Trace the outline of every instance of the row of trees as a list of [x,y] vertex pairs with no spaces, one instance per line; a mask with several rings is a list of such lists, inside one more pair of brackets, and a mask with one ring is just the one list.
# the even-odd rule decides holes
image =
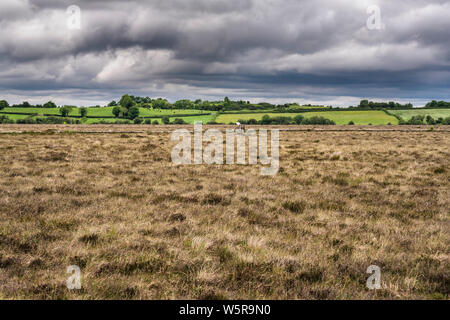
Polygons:
[[428,115],[426,117],[423,115],[418,115],[411,117],[409,120],[405,121],[401,119],[399,120],[399,124],[402,125],[424,125],[422,124],[435,125],[439,124],[446,125],[450,125],[450,117],[445,118],[439,117],[438,119],[434,119],[432,116]]
[[15,121],[11,119],[4,115],[0,115],[0,124],[12,124],[16,123],[17,124],[81,124],[82,122],[80,119],[68,118],[57,117],[53,116],[38,118],[33,118],[32,116],[22,119],[18,119]]
[[[251,110],[275,110],[283,111],[299,105],[295,103],[275,104],[264,102],[253,104],[248,101],[238,100],[240,101],[232,101],[226,96],[223,101],[204,101],[200,99],[194,100],[184,99],[171,103],[166,99],[160,98],[154,99],[147,97],[141,97],[130,95],[124,95],[119,103],[113,101],[107,105],[110,106],[125,106],[121,103],[125,97],[135,105],[146,108],[163,109],[189,109],[215,111],[228,111]],[[361,100],[359,106],[350,106],[349,109],[373,109],[377,110],[382,109],[412,109],[413,105],[410,103],[402,104],[394,101],[384,102],[377,102],[366,100]],[[433,100],[433,101],[427,104],[425,108],[450,108],[450,102],[440,101],[438,102]],[[314,106],[309,103],[308,107],[324,108],[324,106]],[[333,106],[327,106],[328,109],[333,109]]]
[[54,102],[50,101],[47,102],[42,105],[38,104],[39,105],[33,105],[26,101],[25,101],[20,104],[15,104],[10,106],[8,102],[5,100],[1,100],[0,103],[0,110],[10,107],[17,108],[57,108],[57,106]]
[[[62,117],[68,117],[69,115],[75,107],[71,106],[65,106],[58,109]],[[79,115],[83,118],[87,117],[88,113],[88,108],[82,107],[78,108],[77,107]]]
[[450,108],[450,102],[440,101],[436,101],[434,100],[429,103],[426,104],[425,108],[429,108],[433,109],[440,108]]
[[[22,107],[29,108],[33,107],[44,108],[57,108],[56,104],[54,104],[54,103],[50,101],[48,102],[42,106],[38,105],[39,106],[32,106],[27,102],[25,102],[19,105],[14,105],[11,107],[24,108]],[[59,110],[60,114],[64,117],[68,117],[73,108],[77,108],[76,107],[70,106],[64,106],[59,108]],[[79,111],[79,115],[82,117],[86,117],[88,113],[88,112],[87,108],[81,107],[76,109],[80,110]],[[10,107],[8,102],[5,100],[0,100],[0,110],[2,110]]]
[[280,105],[276,105],[264,102],[256,104],[253,104],[248,101],[238,100],[240,101],[233,101],[226,97],[221,101],[210,101],[198,99],[194,100],[184,99],[171,103],[166,99],[161,98],[153,99],[146,97],[138,97],[131,95],[126,95],[121,98],[120,102],[112,101],[107,105],[111,107],[120,106],[124,107],[122,101],[125,96],[127,100],[132,101],[134,105],[145,108],[162,109],[186,109],[217,111],[236,111],[245,109],[248,110],[267,110],[271,109],[280,110],[287,109],[293,106],[293,105],[298,106],[296,103],[288,103]]
[[402,104],[395,102],[392,101],[388,102],[375,102],[367,100],[361,100],[359,106],[355,107],[349,107],[352,109],[358,108],[369,109],[412,109],[413,105],[410,103],[406,104]]

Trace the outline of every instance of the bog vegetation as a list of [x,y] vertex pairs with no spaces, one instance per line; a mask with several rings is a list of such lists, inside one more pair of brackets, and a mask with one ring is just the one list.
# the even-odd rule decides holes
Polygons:
[[[163,127],[147,127],[142,134],[137,126],[70,126],[72,132],[53,132],[54,126],[30,126],[31,133],[0,134],[0,298],[7,299],[379,299],[448,299],[450,284],[449,244],[450,172],[450,137],[447,128],[394,131],[339,128],[329,131],[280,131],[280,172],[274,177],[260,176],[260,166],[175,166],[169,158],[173,144]],[[71,264],[81,267],[82,289],[69,291],[66,287],[67,269]],[[371,264],[381,267],[381,290],[368,290],[366,270]],[[96,134],[80,132],[93,129],[102,129]],[[0,130],[8,131],[18,127],[5,125]]]

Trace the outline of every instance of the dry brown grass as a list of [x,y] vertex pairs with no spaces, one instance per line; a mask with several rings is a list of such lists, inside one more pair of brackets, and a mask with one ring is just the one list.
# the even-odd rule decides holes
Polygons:
[[[174,166],[170,159],[172,144],[169,134],[159,127],[147,133],[89,134],[45,133],[45,127],[39,127],[41,134],[0,134],[0,298],[75,299],[213,299],[299,299],[448,298],[450,286],[449,278],[450,134],[442,131],[426,132],[281,132],[280,173],[274,177],[260,177],[258,166]],[[70,291],[65,287],[67,266],[76,264],[82,268],[82,290]],[[366,268],[374,263],[382,269],[382,289],[374,292],[366,288]]]

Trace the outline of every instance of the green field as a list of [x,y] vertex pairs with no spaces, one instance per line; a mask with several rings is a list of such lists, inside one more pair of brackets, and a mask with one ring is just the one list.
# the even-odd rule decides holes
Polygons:
[[166,115],[170,117],[176,116],[179,115],[192,115],[206,113],[211,113],[211,111],[198,110],[190,109],[181,110],[177,109],[172,110],[162,109],[152,109],[140,108],[140,117],[145,117],[162,116]]
[[57,108],[13,108],[9,107],[2,110],[1,109],[1,113],[18,113],[37,114],[49,114],[60,115],[59,109]]
[[[262,109],[257,109],[251,110],[253,109],[232,110],[225,111],[224,114],[244,114],[253,113],[251,114],[258,113],[280,113],[276,111],[280,110],[278,109],[273,108],[275,109],[268,109],[260,110]],[[284,112],[282,113],[287,113],[299,111],[303,111],[311,109],[324,109],[327,107],[315,106],[291,106],[290,108],[283,110]]]
[[[196,122],[201,122],[204,124],[205,124],[212,121],[213,120],[213,116],[212,115],[206,116],[196,116],[184,117],[180,117],[180,119],[183,119],[186,123],[193,124]],[[170,120],[173,121],[173,119]]]
[[[284,116],[291,117],[295,117],[295,116],[300,114],[300,113],[252,113],[250,114],[222,114],[217,117],[216,122],[219,123],[227,124],[231,122],[235,123],[239,120],[248,120],[252,119],[259,120],[265,115],[269,115],[271,117]],[[307,114],[305,113],[301,113],[303,115]]]
[[16,121],[16,120],[20,119],[24,119],[29,117],[29,115],[24,115],[8,114],[0,114],[0,116],[4,116],[8,117],[8,118]]
[[439,117],[445,118],[450,117],[450,109],[419,109],[415,110],[414,109],[410,110],[389,110],[390,113],[400,116],[402,119],[406,121],[417,115],[421,115],[425,116],[429,115],[436,119],[441,118]]
[[[317,116],[321,116],[327,118],[336,122],[336,124],[341,125],[348,124],[351,120],[357,125],[364,125],[371,124],[375,125],[398,124],[398,120],[393,116],[388,115],[382,111],[325,111],[323,112],[311,112],[301,113],[306,118]],[[251,119],[260,120],[266,114],[272,117],[283,116],[294,117],[300,113],[255,113],[253,114],[226,114],[220,115],[215,122],[226,124],[240,120],[247,120]]]

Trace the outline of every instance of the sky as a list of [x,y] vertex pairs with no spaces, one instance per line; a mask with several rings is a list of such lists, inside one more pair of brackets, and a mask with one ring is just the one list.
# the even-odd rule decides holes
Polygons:
[[117,100],[125,93],[154,98],[163,97],[173,102],[180,99],[222,100],[226,96],[233,100],[280,103],[292,102],[339,106],[357,105],[360,100],[411,102],[418,107],[432,100],[450,100],[450,1],[436,0],[332,0],[149,0],[145,1],[87,0],[0,0],[0,98],[15,103],[26,101],[39,104],[53,99],[58,105],[103,105],[112,100]]

